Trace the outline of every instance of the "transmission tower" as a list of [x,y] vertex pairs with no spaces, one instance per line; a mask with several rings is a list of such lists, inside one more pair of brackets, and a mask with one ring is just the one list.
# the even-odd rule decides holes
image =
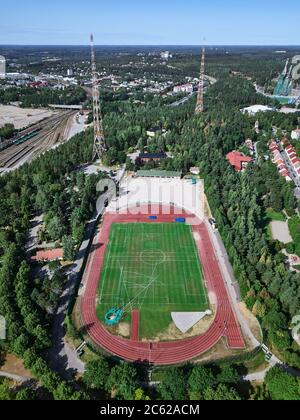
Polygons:
[[106,151],[106,146],[103,128],[103,123],[102,119],[101,110],[98,79],[96,71],[96,64],[94,44],[94,37],[91,33],[91,55],[92,73],[93,95],[93,109],[94,131],[94,139],[93,156],[93,160],[98,159],[102,160],[103,156]]
[[198,90],[197,102],[196,106],[195,113],[198,114],[202,113],[204,110],[204,84],[205,80],[204,76],[205,70],[205,53],[206,51],[204,46],[202,49],[201,67],[200,70],[200,74]]

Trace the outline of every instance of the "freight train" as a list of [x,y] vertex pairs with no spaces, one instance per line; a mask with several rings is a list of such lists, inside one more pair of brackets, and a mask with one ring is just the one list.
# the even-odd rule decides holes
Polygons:
[[22,131],[22,135],[10,140],[7,140],[3,142],[0,142],[0,151],[4,150],[13,145],[18,145],[22,144],[26,142],[37,135],[41,130],[41,128],[36,128],[38,129],[30,129],[23,132]]

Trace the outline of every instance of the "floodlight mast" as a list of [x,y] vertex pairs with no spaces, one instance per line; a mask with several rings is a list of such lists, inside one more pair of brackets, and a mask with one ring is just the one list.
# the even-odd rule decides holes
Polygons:
[[92,33],[90,38],[91,44],[91,56],[92,74],[93,96],[93,111],[94,133],[93,160],[100,159],[102,162],[104,154],[107,150],[104,134],[103,126],[103,122],[102,118],[100,101],[99,84],[97,74],[95,53],[94,42],[94,37]]

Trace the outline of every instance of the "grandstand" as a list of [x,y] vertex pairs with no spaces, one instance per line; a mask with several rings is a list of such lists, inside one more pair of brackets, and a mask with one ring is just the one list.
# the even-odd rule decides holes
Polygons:
[[173,171],[153,170],[138,170],[136,174],[137,177],[156,178],[175,178],[180,179],[182,176],[182,172]]

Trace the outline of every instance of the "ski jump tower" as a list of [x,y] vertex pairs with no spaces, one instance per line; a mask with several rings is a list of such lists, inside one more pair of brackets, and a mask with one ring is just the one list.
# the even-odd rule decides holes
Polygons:
[[91,44],[91,57],[92,73],[93,95],[93,110],[94,132],[94,139],[93,156],[93,160],[98,159],[102,160],[105,153],[107,149],[106,148],[101,111],[99,87],[98,79],[96,69],[96,62],[94,44],[94,37],[92,33],[90,38]]
[[279,77],[276,84],[274,92],[275,97],[276,96],[289,96],[291,93],[293,85],[293,81],[292,74],[293,66],[292,64],[289,69],[289,65],[289,59],[287,59],[284,70],[283,71]]
[[205,66],[205,53],[206,51],[204,46],[203,45],[202,52],[201,64],[200,73],[197,101],[195,113],[199,114],[204,112],[204,86],[205,78],[204,80]]

